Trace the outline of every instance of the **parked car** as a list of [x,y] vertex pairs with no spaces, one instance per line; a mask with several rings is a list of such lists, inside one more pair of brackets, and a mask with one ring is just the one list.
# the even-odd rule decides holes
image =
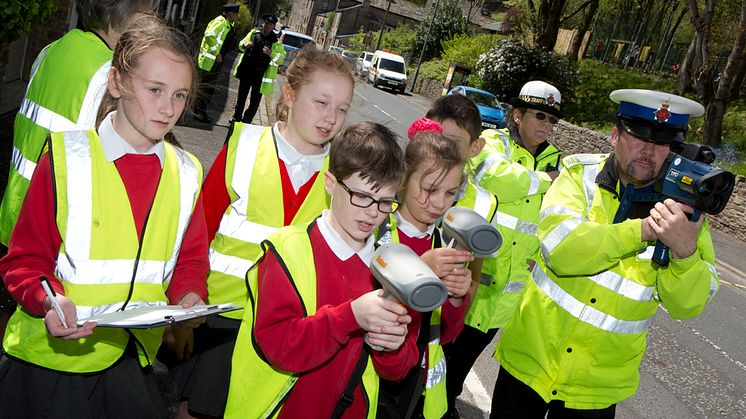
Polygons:
[[404,93],[406,87],[407,79],[406,68],[404,58],[392,52],[379,50],[374,53],[368,75],[368,81],[373,83],[374,87],[383,86],[388,87],[400,93]]
[[456,86],[449,91],[448,95],[458,94],[463,95],[473,100],[476,104],[479,110],[482,121],[482,127],[487,128],[505,128],[507,123],[506,118],[506,108],[497,99],[495,95],[489,92],[471,87],[465,86]]
[[316,45],[316,44],[313,38],[307,35],[289,30],[285,30],[285,35],[283,39],[283,46],[286,52],[286,56],[281,70],[284,71],[293,60],[299,49],[300,49],[309,44]]
[[361,76],[365,77],[368,73],[370,68],[371,61],[374,54],[371,52],[361,52],[357,59],[355,70],[355,74]]
[[338,55],[342,55],[342,53],[344,50],[343,48],[335,46],[329,46],[328,51],[338,54]]
[[350,69],[354,71],[356,62],[357,60],[357,56],[354,51],[344,50],[342,53],[342,57],[345,62],[349,65]]

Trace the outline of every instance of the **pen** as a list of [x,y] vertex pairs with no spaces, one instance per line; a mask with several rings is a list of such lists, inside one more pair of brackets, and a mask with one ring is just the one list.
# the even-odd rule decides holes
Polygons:
[[61,307],[56,299],[56,294],[51,286],[47,277],[41,275],[40,280],[42,287],[46,293],[50,300],[50,302],[60,319],[64,328],[68,328],[64,314]]

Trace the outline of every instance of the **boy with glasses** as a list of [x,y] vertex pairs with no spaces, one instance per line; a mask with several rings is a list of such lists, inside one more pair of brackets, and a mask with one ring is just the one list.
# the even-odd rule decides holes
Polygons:
[[503,243],[495,258],[484,260],[480,277],[479,289],[466,317],[464,329],[456,340],[445,347],[448,365],[447,386],[449,411],[445,417],[459,417],[454,402],[461,392],[466,376],[476,360],[497,333],[511,319],[521,297],[523,288],[538,255],[539,243],[536,237],[536,225],[539,219],[539,210],[544,194],[558,174],[560,152],[546,140],[561,116],[561,94],[555,87],[542,81],[530,81],[523,86],[518,96],[511,101],[513,108],[508,117],[508,128],[499,130],[484,130],[480,136],[486,144],[477,155],[469,160],[467,167],[473,182],[496,196],[498,205],[493,220],[503,238]]
[[[399,380],[419,361],[415,339],[420,326],[399,303],[383,299],[381,290],[377,290],[369,267],[374,248],[373,230],[397,207],[395,195],[402,184],[405,173],[404,158],[394,133],[383,125],[366,122],[348,128],[333,141],[329,156],[329,170],[323,174],[327,193],[332,196],[331,207],[310,224],[286,227],[269,237],[262,245],[265,253],[259,264],[250,270],[247,278],[253,310],[247,307],[233,355],[231,379],[226,417],[274,417],[285,418],[308,417],[376,417],[379,377],[390,380]],[[367,332],[371,346],[382,346],[384,351],[371,350],[362,339]]]

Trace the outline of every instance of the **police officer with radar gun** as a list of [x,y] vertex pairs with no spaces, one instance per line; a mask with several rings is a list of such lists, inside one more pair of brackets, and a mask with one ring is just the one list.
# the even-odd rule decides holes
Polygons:
[[[609,98],[618,104],[617,123],[611,134],[611,155],[582,154],[564,157],[560,174],[544,196],[538,230],[542,254],[526,286],[524,297],[510,323],[506,326],[495,354],[501,365],[492,400],[492,417],[556,417],[614,418],[616,404],[634,395],[639,385],[639,364],[645,351],[647,329],[660,303],[675,320],[698,317],[720,287],[707,218],[698,216],[699,212],[716,213],[723,209],[733,187],[732,174],[708,166],[712,150],[683,144],[690,116],[701,116],[705,109],[697,102],[671,94],[647,90],[625,89],[612,92]],[[657,263],[652,260],[657,240],[668,246],[669,263]]]

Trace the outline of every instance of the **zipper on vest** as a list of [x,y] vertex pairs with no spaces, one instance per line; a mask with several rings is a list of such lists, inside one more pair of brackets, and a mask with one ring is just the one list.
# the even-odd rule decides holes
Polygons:
[[[118,311],[124,311],[132,296],[134,289],[137,271],[138,268],[145,236],[146,228],[148,224],[150,215],[158,192],[156,188],[156,191],[145,219],[143,225],[138,241],[138,248],[135,260],[131,279],[127,297],[124,302],[122,306]],[[159,181],[160,184],[160,178]]]

